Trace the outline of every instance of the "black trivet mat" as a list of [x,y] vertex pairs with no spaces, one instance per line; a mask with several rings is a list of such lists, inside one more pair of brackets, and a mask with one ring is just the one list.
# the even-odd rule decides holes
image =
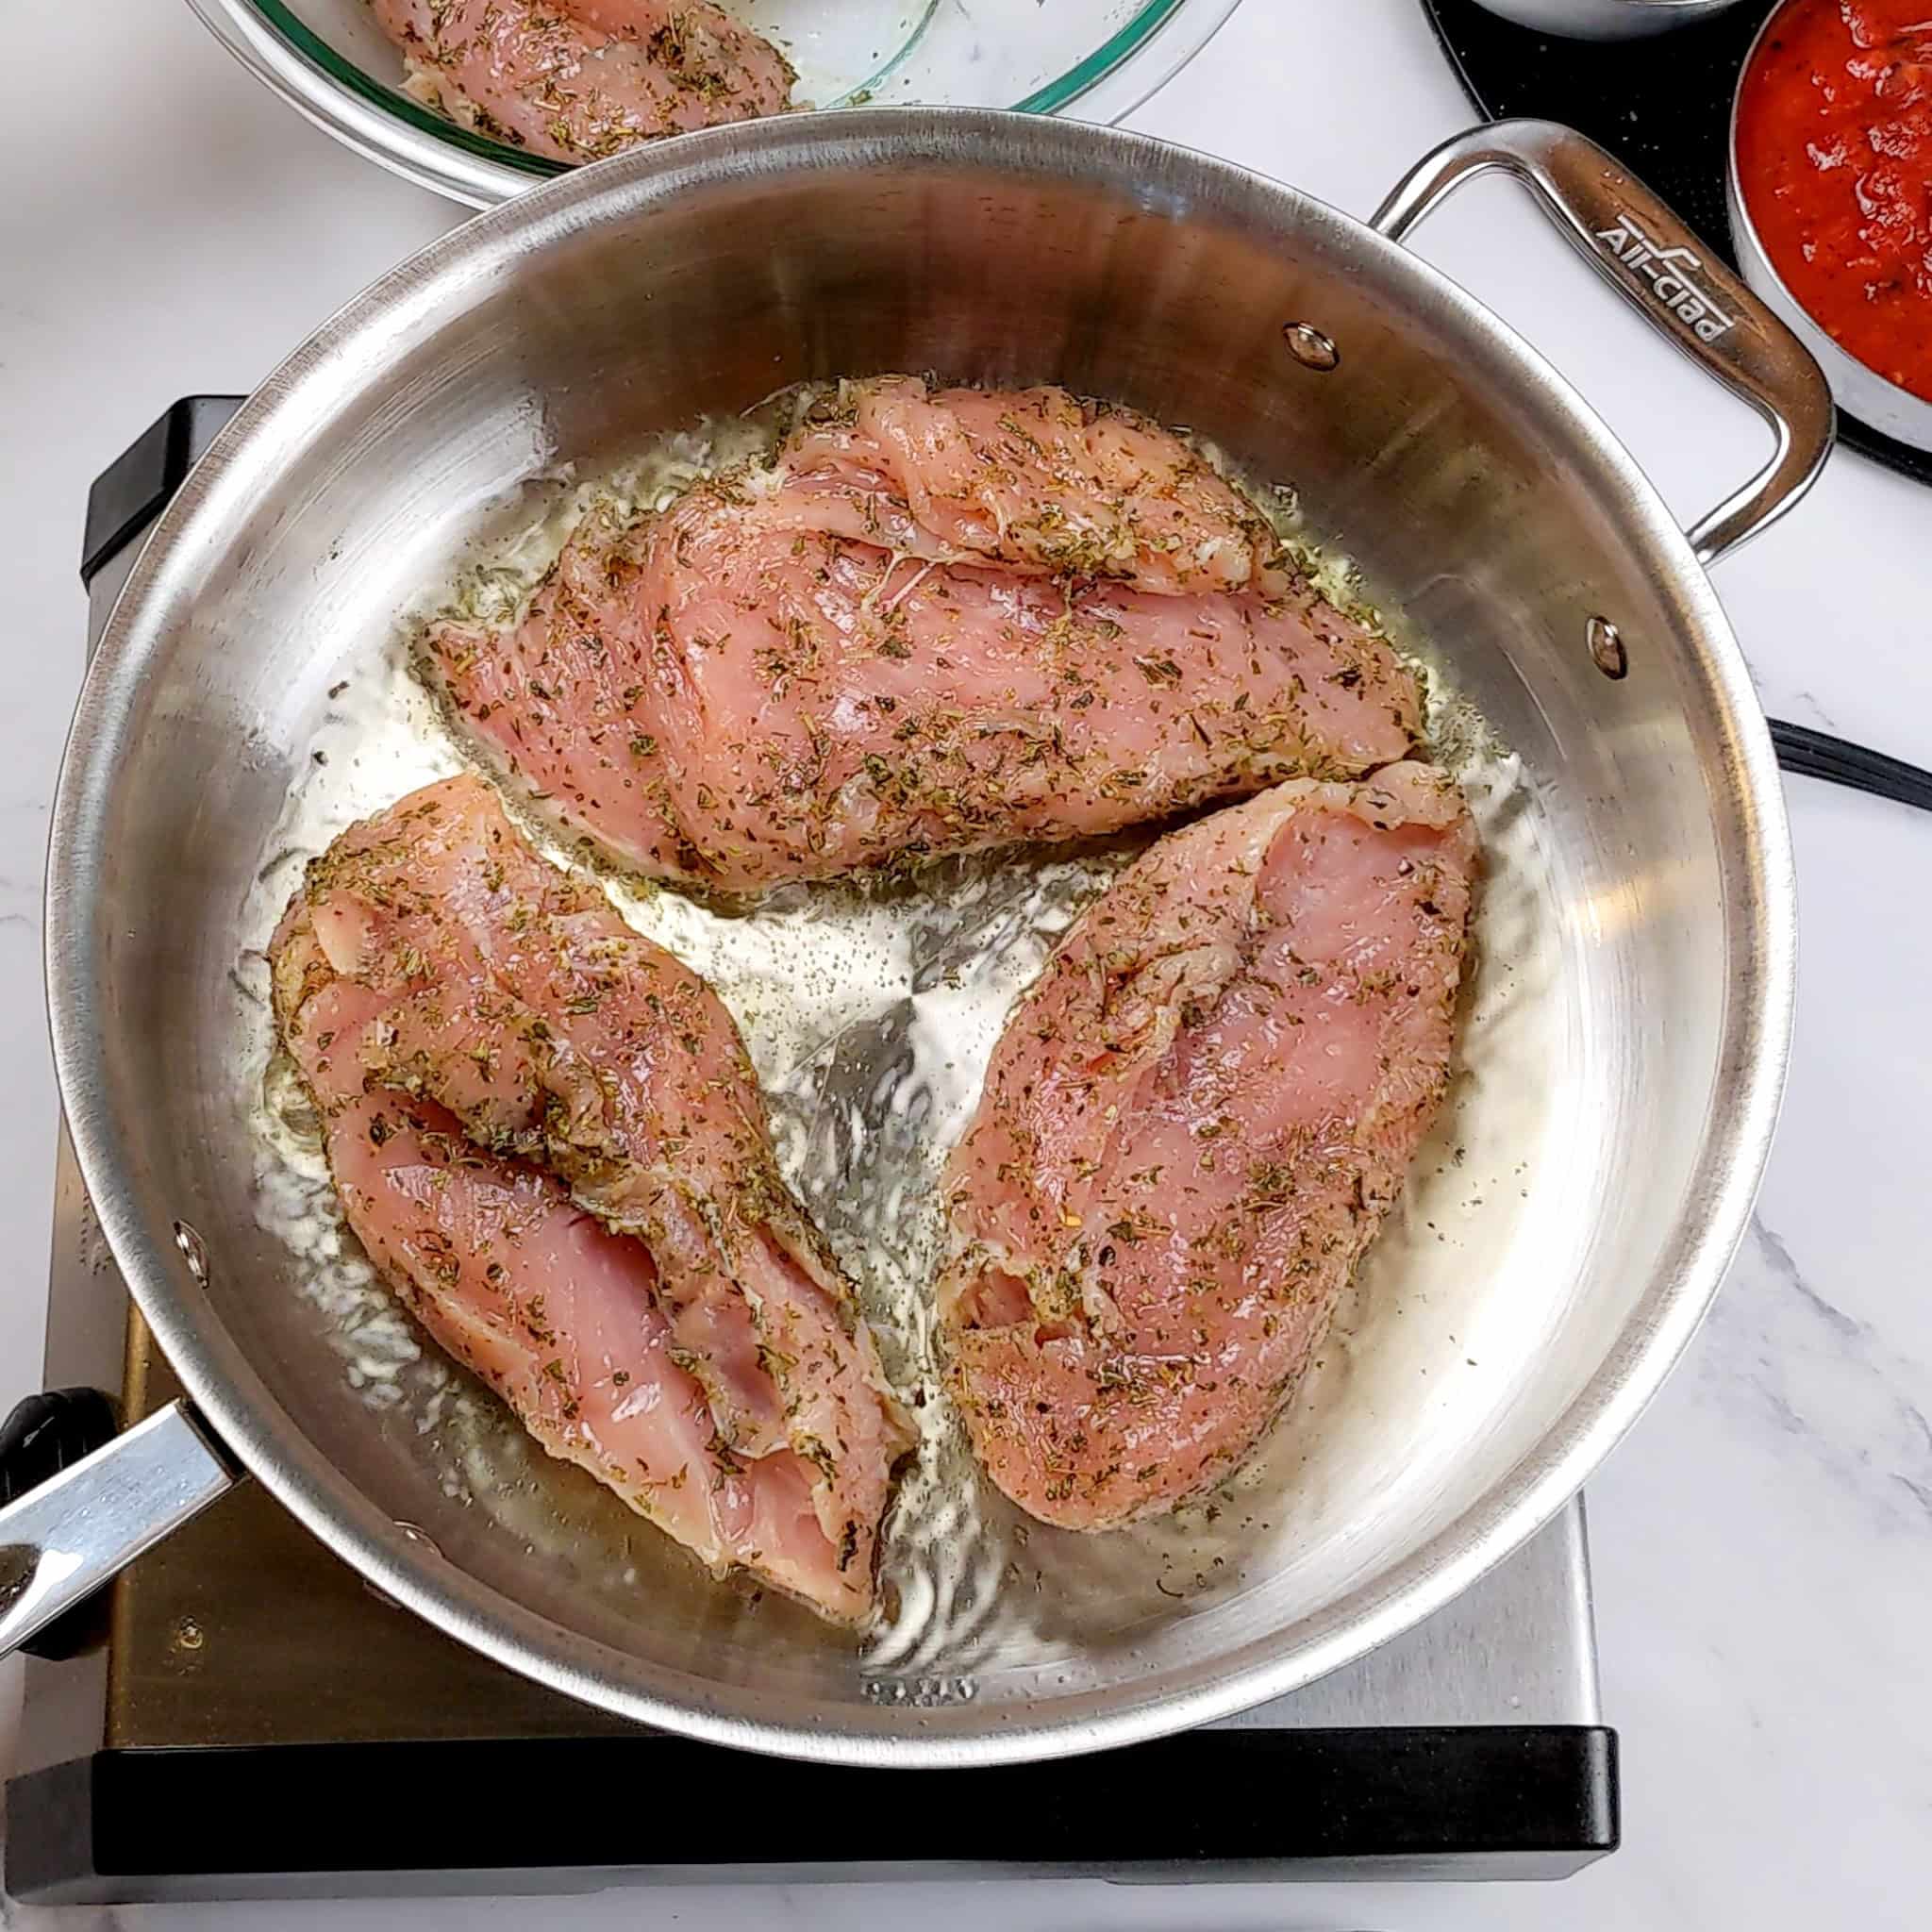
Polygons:
[[[1657,37],[1607,43],[1561,40],[1504,21],[1472,0],[1423,0],[1424,7],[1472,102],[1488,118],[1535,117],[1558,121],[1589,136],[1625,162],[1735,267],[1736,258],[1725,205],[1726,153],[1731,103],[1746,53],[1771,7],[1759,1]],[[1909,477],[1932,484],[1932,458],[1840,410],[1840,440]]]

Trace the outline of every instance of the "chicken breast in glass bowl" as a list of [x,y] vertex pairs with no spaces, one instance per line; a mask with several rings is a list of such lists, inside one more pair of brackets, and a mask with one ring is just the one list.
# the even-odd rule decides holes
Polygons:
[[1152,94],[1209,40],[1240,0],[189,0],[223,44],[288,103],[349,147],[408,179],[474,207],[489,207],[554,174],[691,128],[791,110],[913,103],[1006,108],[1114,123]]

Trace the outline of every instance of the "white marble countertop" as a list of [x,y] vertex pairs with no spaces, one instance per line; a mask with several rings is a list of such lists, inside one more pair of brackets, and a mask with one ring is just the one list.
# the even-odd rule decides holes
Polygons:
[[[1607,1717],[1623,1735],[1624,1847],[1563,1887],[1244,1888],[1186,1893],[1074,1885],[653,1891],[559,1902],[123,1910],[101,1923],[213,1927],[727,1924],[977,1924],[991,1907],[1008,1927],[1707,1927],[1922,1929],[1932,1837],[1932,1677],[1923,1648],[1932,1581],[1932,1341],[1923,1124],[1932,1057],[1924,1004],[1932,819],[1798,779],[1789,785],[1803,889],[1802,991],[1789,1104],[1756,1225],[1716,1314],[1654,1409],[1591,1488]],[[341,300],[461,213],[380,173],[313,132],[226,60],[183,8],[156,0],[25,0],[8,10],[16,109],[0,121],[0,464],[11,748],[0,777],[0,993],[15,1023],[0,1032],[0,1224],[17,1259],[0,1311],[0,1406],[38,1385],[56,1103],[41,1013],[39,905],[47,808],[82,655],[79,518],[92,475],[177,394],[247,389]],[[1932,494],[1841,451],[1804,507],[1723,570],[1718,583],[1770,708],[1932,764]],[[1196,64],[1136,117],[1137,126],[1232,158],[1364,214],[1411,158],[1471,117],[1413,0],[1251,0]],[[1423,249],[1525,331],[1607,416],[1689,521],[1753,464],[1762,431],[1609,301],[1503,184],[1472,188],[1424,231]],[[0,1674],[0,1771],[9,1757],[17,1678]]]

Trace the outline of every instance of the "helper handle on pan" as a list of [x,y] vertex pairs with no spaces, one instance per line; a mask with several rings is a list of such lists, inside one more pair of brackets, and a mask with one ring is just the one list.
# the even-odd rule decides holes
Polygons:
[[227,1491],[240,1474],[184,1403],[177,1400],[37,1484],[14,1460],[29,1432],[9,1425],[4,1507],[0,1507],[0,1657],[11,1653],[109,1581],[115,1574]]
[[1824,375],[1799,340],[1657,195],[1592,141],[1556,123],[1524,119],[1497,122],[1452,139],[1418,163],[1372,218],[1375,230],[1398,242],[1463,180],[1499,169],[1525,183],[1574,246],[1657,328],[1765,418],[1776,432],[1776,449],[1765,468],[1687,533],[1700,563],[1713,563],[1767,526],[1804,494],[1824,461],[1834,435],[1834,408]]

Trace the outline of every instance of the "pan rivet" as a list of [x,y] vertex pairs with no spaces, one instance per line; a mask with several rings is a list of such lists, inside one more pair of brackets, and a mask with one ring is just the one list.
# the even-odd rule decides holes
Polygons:
[[196,1231],[185,1222],[176,1221],[174,1225],[175,1243],[186,1260],[192,1274],[198,1284],[206,1288],[209,1280],[209,1271],[205,1244]]
[[1295,358],[1308,368],[1321,372],[1333,371],[1341,360],[1339,348],[1329,336],[1307,322],[1294,322],[1283,325],[1283,336]]
[[1600,616],[1592,615],[1588,620],[1586,629],[1590,651],[1596,667],[1607,677],[1615,680],[1624,678],[1629,670],[1627,653],[1616,625]]

